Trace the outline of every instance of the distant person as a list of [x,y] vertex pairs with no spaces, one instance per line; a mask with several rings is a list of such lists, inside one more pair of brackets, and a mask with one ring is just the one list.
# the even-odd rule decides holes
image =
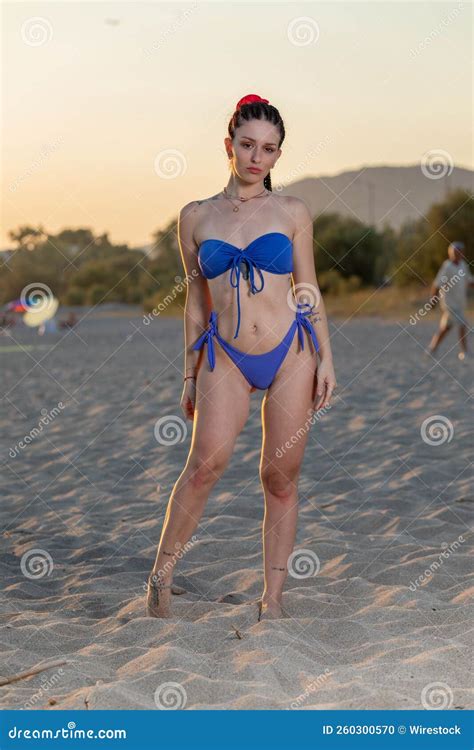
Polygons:
[[57,333],[58,329],[57,322],[55,317],[52,318],[41,323],[38,329],[38,334],[41,335],[55,333]]
[[445,336],[454,325],[458,325],[460,350],[458,356],[460,360],[464,360],[467,354],[467,335],[468,325],[465,313],[467,301],[467,290],[470,285],[474,285],[474,280],[469,267],[463,256],[465,246],[463,242],[457,241],[451,243],[448,248],[448,258],[444,261],[435,278],[431,290],[431,297],[440,297],[440,304],[442,312],[439,329],[430,342],[428,350],[430,354],[434,353]]
[[76,325],[77,321],[77,317],[74,312],[70,312],[67,318],[61,321],[60,320],[59,327],[62,328],[72,328]]

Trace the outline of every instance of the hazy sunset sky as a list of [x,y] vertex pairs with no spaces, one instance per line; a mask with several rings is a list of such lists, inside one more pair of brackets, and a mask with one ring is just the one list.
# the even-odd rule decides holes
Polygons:
[[330,175],[365,165],[404,165],[417,163],[430,148],[448,152],[457,166],[472,167],[471,128],[472,7],[466,2],[430,2],[231,3],[85,2],[4,3],[3,7],[2,147],[3,203],[0,248],[11,246],[6,232],[23,224],[42,225],[52,233],[64,228],[90,227],[96,233],[108,231],[112,241],[138,246],[151,242],[151,232],[166,225],[184,203],[219,192],[229,179],[223,143],[229,118],[239,97],[256,92],[278,107],[285,121],[286,138],[277,168],[272,172],[273,183],[288,183],[306,176]]

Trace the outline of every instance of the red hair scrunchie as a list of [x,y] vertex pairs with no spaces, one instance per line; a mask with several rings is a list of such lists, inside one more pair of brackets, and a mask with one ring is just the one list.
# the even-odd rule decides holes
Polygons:
[[240,99],[237,103],[236,110],[239,110],[242,105],[251,103],[260,102],[269,103],[269,100],[263,98],[258,95],[254,94],[248,94]]

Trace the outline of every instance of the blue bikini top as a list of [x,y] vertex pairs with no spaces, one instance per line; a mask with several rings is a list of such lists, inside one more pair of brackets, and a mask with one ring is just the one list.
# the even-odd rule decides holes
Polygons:
[[[237,291],[238,320],[234,338],[237,338],[240,326],[240,276],[250,280],[251,294],[259,293],[264,288],[264,281],[262,270],[277,274],[291,273],[293,269],[293,243],[286,235],[280,232],[268,232],[256,238],[246,248],[239,248],[232,244],[222,240],[212,238],[202,241],[198,251],[198,262],[203,275],[208,279],[217,277],[230,269],[230,283]],[[257,288],[255,284],[255,271],[259,274],[261,284]]]

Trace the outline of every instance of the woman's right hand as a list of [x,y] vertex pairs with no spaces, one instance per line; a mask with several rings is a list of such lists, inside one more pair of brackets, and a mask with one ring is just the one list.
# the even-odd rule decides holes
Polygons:
[[193,421],[194,417],[194,413],[196,396],[196,379],[192,378],[188,378],[184,383],[182,395],[180,404],[186,418]]

